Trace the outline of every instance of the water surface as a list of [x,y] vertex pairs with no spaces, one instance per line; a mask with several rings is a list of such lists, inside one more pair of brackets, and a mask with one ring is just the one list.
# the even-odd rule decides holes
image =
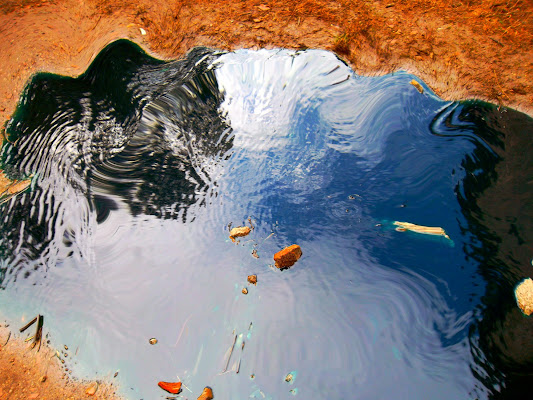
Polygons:
[[[271,50],[225,53],[199,48],[180,61],[164,62],[149,57],[130,42],[116,41],[101,52],[85,73],[76,79],[40,73],[32,79],[7,130],[11,144],[5,145],[2,155],[3,168],[12,177],[34,176],[31,190],[1,205],[2,218],[0,279],[2,312],[11,321],[41,313],[53,346],[72,349],[65,365],[78,377],[111,376],[118,370],[123,395],[133,399],[165,399],[156,382],[180,379],[186,386],[182,397],[194,398],[209,384],[219,399],[258,398],[456,399],[495,398],[521,386],[531,374],[532,351],[511,348],[506,332],[527,331],[532,323],[518,312],[511,294],[533,252],[531,248],[531,187],[531,117],[481,102],[444,102],[425,86],[422,94],[409,82],[416,77],[401,72],[381,77],[360,77],[330,52]],[[274,252],[294,243],[300,244],[304,256],[290,269],[281,271],[272,266]],[[444,228],[450,239],[394,230],[394,220]],[[249,223],[255,230],[236,244],[229,239],[229,227]],[[246,276],[257,273],[258,286],[247,286]],[[236,345],[228,363],[228,354],[236,336]],[[290,372],[295,380],[284,381]]]

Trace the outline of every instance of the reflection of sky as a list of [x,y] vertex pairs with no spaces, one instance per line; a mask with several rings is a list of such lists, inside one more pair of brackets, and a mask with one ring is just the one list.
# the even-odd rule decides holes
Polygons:
[[[229,159],[216,165],[217,197],[204,199],[208,206],[190,205],[187,223],[142,215],[133,218],[123,203],[100,225],[91,220],[88,248],[51,266],[45,280],[39,271],[32,278],[38,289],[22,279],[0,295],[19,299],[4,311],[10,316],[43,312],[54,345],[80,349],[72,369],[81,374],[112,374],[119,367],[125,395],[148,398],[164,398],[155,383],[180,378],[197,396],[205,385],[213,386],[216,398],[264,398],[292,398],[289,389],[298,388],[298,396],[308,399],[329,398],[466,399],[476,383],[470,370],[471,357],[467,337],[473,305],[467,303],[473,268],[458,272],[464,261],[457,218],[460,212],[454,191],[461,176],[461,161],[471,144],[432,136],[428,126],[436,113],[447,105],[426,91],[422,96],[409,82],[413,76],[401,73],[379,78],[360,78],[331,54],[323,51],[292,52],[264,51],[241,51],[224,55],[217,61],[216,77],[225,97],[220,110],[233,130],[234,140]],[[393,219],[445,227],[456,243],[394,232],[389,225]],[[276,250],[293,243],[301,244],[304,256],[292,269],[282,272],[269,267]],[[237,246],[228,241],[227,224],[241,225],[251,215],[257,228]],[[224,373],[225,355],[236,333],[246,340],[244,349],[237,348],[229,364],[231,370],[242,356],[240,373]],[[250,287],[248,296],[240,294],[248,274],[258,274],[258,287]],[[283,379],[290,371],[298,371],[292,386]],[[156,347],[147,344],[150,337],[159,338]],[[251,256],[255,248],[260,259]]]

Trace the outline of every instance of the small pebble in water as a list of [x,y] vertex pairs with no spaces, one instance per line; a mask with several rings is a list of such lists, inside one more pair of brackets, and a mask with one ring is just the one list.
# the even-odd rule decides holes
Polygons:
[[205,387],[202,393],[198,398],[197,400],[212,400],[214,397],[212,389],[208,387]]
[[294,244],[281,250],[274,255],[274,259],[276,267],[280,269],[284,269],[289,268],[296,263],[296,261],[302,256],[302,251],[299,245]]
[[515,295],[517,303],[519,307],[525,315],[531,315],[533,312],[533,281],[531,278],[527,278],[518,285],[515,290]]
[[294,379],[293,375],[290,373],[286,375],[285,380],[285,381],[289,383],[293,381]]
[[64,349],[67,351],[68,350],[68,346],[66,345],[64,345]]
[[232,229],[231,229],[229,238],[234,242],[236,237],[242,237],[246,236],[251,232],[251,228],[250,228],[246,226],[242,227],[236,227]]
[[257,283],[257,275],[249,275],[247,278],[247,279],[250,284],[252,284],[256,285]]
[[153,345],[154,345],[158,343],[158,340],[155,338],[150,338],[149,341],[150,344]]
[[248,294],[248,289],[247,288],[243,288],[242,291],[242,292],[244,295]]

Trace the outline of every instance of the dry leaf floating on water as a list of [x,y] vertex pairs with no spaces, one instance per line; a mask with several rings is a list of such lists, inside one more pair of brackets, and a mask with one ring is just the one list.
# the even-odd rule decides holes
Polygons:
[[182,383],[180,382],[165,382],[161,381],[157,383],[159,387],[168,392],[174,394],[178,394],[181,390]]
[[242,226],[240,227],[236,227],[231,229],[230,232],[230,239],[234,242],[236,237],[242,237],[246,236],[251,232],[251,228],[250,228],[246,226]]
[[449,236],[446,233],[443,228],[437,227],[432,227],[413,224],[412,223],[395,221],[393,225],[397,226],[396,231],[403,232],[407,231],[411,231],[417,233],[430,235],[441,236],[451,240]]
[[421,94],[422,92],[423,94],[424,90],[421,84],[417,81],[413,79],[413,80],[410,81],[410,84],[414,86]]

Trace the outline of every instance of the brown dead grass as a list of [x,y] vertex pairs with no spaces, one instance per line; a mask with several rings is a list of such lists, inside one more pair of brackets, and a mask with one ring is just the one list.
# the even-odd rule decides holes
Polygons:
[[182,54],[194,45],[205,45],[230,50],[242,47],[285,47],[297,49],[316,47],[334,51],[349,62],[358,73],[369,75],[381,74],[404,69],[419,75],[440,95],[449,99],[472,97],[512,106],[531,113],[533,87],[531,83],[533,64],[532,48],[533,40],[533,3],[526,0],[466,0],[453,2],[438,0],[341,0],[337,1],[313,0],[273,0],[257,1],[203,0],[169,0],[159,3],[143,0],[135,2],[128,0],[116,1],[90,0],[96,14],[118,15],[129,13],[133,21],[149,32],[148,43],[151,49],[164,57],[172,58]]

